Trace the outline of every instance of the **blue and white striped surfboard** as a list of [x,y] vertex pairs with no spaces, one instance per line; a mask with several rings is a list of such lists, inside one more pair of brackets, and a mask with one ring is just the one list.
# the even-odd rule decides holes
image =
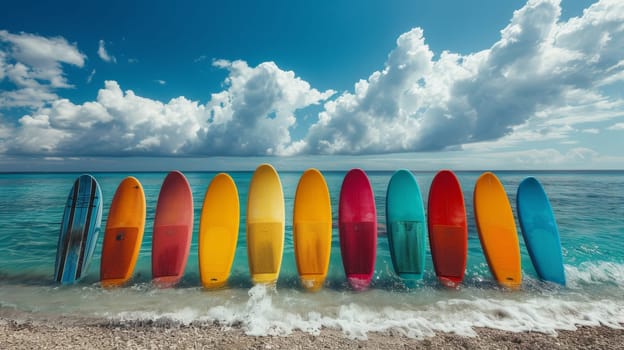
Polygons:
[[96,180],[90,175],[84,175],[78,176],[70,192],[66,204],[59,236],[55,268],[55,281],[64,284],[72,284],[85,275],[92,257],[100,231],[102,212],[102,196],[100,187]]

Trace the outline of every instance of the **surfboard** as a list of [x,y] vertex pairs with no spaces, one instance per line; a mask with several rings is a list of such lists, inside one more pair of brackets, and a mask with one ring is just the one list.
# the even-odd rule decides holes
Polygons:
[[199,243],[198,252],[200,279],[203,286],[209,289],[222,287],[227,283],[235,255],[239,230],[240,206],[236,184],[228,174],[220,173],[214,177],[206,191],[201,212],[199,232]]
[[360,169],[352,169],[346,174],[341,187],[339,203],[339,233],[341,253],[344,270],[349,284],[354,290],[361,291],[367,289],[373,276],[376,257],[377,233],[377,221],[374,194],[366,173]]
[[326,278],[330,259],[332,235],[332,213],[330,195],[326,182],[321,172],[316,169],[309,169],[304,172],[299,181],[295,195],[293,214],[293,239],[296,263],[302,285],[308,290],[315,291],[321,288]]
[[119,185],[112,200],[107,219],[102,249],[100,272],[100,279],[103,287],[112,287],[124,285],[132,276],[137,260],[143,239],[146,216],[146,202],[143,188],[140,182],[134,177],[126,177]]
[[386,195],[386,222],[387,234],[392,263],[395,271],[400,278],[414,280],[422,279],[425,267],[425,248],[427,231],[424,207],[420,190],[415,177],[410,171],[402,169],[394,173],[389,182]]
[[473,199],[476,223],[481,245],[491,271],[498,283],[502,286],[513,289],[519,288],[521,284],[521,263],[519,245],[515,222],[510,204],[504,188],[498,178],[492,172],[485,172],[478,179],[475,186]]
[[100,230],[102,213],[102,196],[100,187],[95,178],[90,175],[84,174],[76,179],[69,193],[66,203],[58,240],[54,279],[61,284],[71,284],[81,279],[86,274],[93,255]]
[[540,182],[533,177],[528,177],[521,182],[518,188],[516,198],[518,218],[525,243],[532,262],[539,276],[543,280],[565,285],[566,281],[559,232],[550,202]]
[[428,198],[427,219],[431,254],[435,272],[438,279],[443,285],[454,288],[458,286],[463,280],[466,268],[468,239],[467,218],[463,194],[460,183],[454,173],[449,170],[441,170],[435,175],[430,186]]
[[172,171],[166,177],[160,189],[154,218],[152,242],[152,282],[157,286],[162,288],[174,286],[180,281],[184,273],[189,254],[193,228],[193,221],[194,217],[192,192],[189,183],[183,174],[178,171]]
[[284,199],[281,182],[278,173],[270,164],[262,164],[255,171],[252,177],[248,192],[246,227],[246,235],[248,254],[248,261],[251,278],[254,284],[275,284],[278,278],[281,266],[284,242],[285,218],[285,210]]

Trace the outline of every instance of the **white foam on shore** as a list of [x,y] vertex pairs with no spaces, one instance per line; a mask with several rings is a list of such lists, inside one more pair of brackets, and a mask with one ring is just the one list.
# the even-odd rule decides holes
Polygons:
[[512,298],[506,299],[479,298],[471,299],[449,299],[411,309],[402,309],[392,306],[376,306],[372,303],[365,305],[354,303],[322,308],[322,311],[300,311],[277,305],[272,298],[282,297],[263,286],[256,286],[249,291],[249,298],[246,303],[234,303],[211,307],[205,312],[184,308],[177,312],[156,313],[152,312],[121,312],[115,315],[108,315],[111,319],[119,321],[152,321],[187,325],[193,322],[216,323],[225,327],[241,327],[246,334],[256,336],[276,335],[285,336],[297,330],[317,335],[323,327],[340,330],[349,338],[366,339],[369,332],[395,331],[411,338],[421,338],[433,335],[437,332],[453,333],[465,336],[475,336],[474,327],[484,327],[514,332],[531,331],[555,335],[557,330],[575,330],[577,326],[607,326],[619,329],[624,322],[624,300],[593,300],[589,297],[578,300],[566,300],[561,296],[539,297],[527,299]]
[[186,325],[198,323],[217,324],[224,328],[240,328],[248,335],[287,335],[296,330],[318,335],[323,328],[337,329],[350,338],[365,339],[370,332],[392,332],[415,338],[427,337],[439,332],[448,332],[473,337],[475,327],[485,327],[509,331],[532,331],[555,334],[557,330],[572,330],[579,325],[620,327],[624,322],[624,263],[600,261],[579,263],[575,266],[566,266],[568,287],[542,282],[532,276],[525,276],[522,290],[508,291],[497,287],[490,276],[484,275],[469,278],[458,290],[442,288],[433,277],[412,289],[390,289],[379,286],[362,293],[356,293],[335,285],[313,293],[306,292],[297,286],[272,288],[258,286],[248,289],[237,287],[208,291],[198,287],[186,287],[159,289],[145,283],[110,290],[101,288],[98,284],[67,286],[35,285],[8,283],[0,284],[0,317],[5,314],[12,318],[15,312],[40,313],[52,317],[102,317],[117,322],[135,321],[141,324]]

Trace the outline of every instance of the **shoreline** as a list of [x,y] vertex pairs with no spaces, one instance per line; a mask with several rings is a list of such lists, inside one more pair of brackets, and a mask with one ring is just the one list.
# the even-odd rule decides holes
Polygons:
[[162,348],[261,349],[305,349],[309,348],[326,349],[379,349],[418,348],[441,349],[455,348],[470,349],[565,349],[575,348],[592,349],[624,349],[624,328],[617,329],[604,326],[595,327],[579,326],[576,331],[562,330],[555,335],[533,332],[522,332],[518,333],[487,328],[474,328],[477,336],[470,337],[438,332],[433,336],[417,339],[408,337],[398,331],[368,332],[366,340],[349,339],[341,330],[323,328],[318,336],[298,330],[286,336],[256,336],[246,335],[241,327],[226,327],[211,323],[193,323],[189,325],[162,324],[155,322],[116,322],[95,318],[60,317],[9,312],[5,309],[0,315],[0,349],[28,349],[37,348],[62,349]]

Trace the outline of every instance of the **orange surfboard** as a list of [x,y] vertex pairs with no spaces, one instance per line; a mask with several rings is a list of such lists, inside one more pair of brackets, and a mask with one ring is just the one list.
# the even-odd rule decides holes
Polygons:
[[513,289],[519,288],[521,284],[521,262],[518,237],[513,214],[505,189],[497,177],[492,172],[484,172],[476,182],[473,199],[476,223],[482,247],[492,274],[500,285]]
[[105,287],[112,287],[124,285],[132,276],[142,242],[144,232],[146,213],[146,204],[144,192],[140,182],[135,177],[126,177],[119,185],[112,201],[107,220],[102,250],[100,273],[101,284]]

